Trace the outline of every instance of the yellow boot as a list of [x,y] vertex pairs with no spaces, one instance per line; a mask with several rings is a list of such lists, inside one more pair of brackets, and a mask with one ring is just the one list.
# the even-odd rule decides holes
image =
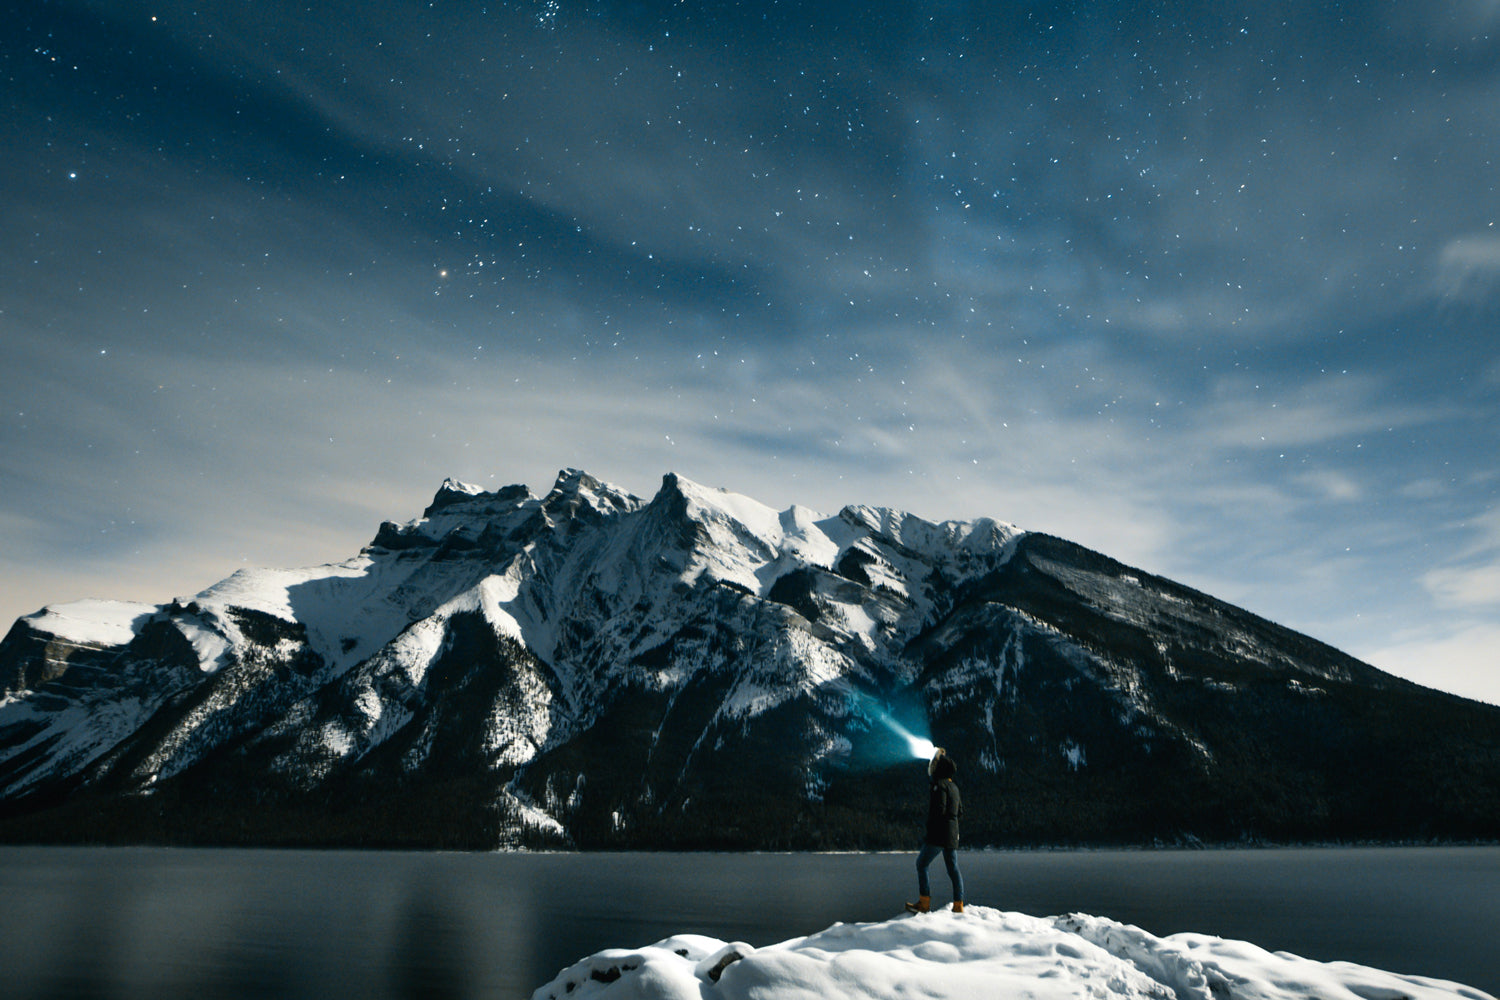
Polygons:
[[930,896],[919,896],[918,902],[913,903],[908,901],[905,905],[906,910],[912,913],[925,913],[930,911]]

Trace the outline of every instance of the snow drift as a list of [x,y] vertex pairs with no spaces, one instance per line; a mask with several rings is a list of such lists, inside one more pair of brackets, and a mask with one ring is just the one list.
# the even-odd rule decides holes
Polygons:
[[649,1000],[809,1000],[834,997],[855,1000],[969,1000],[980,998],[1203,1000],[1495,1000],[1482,991],[1451,982],[1396,974],[1346,962],[1321,963],[1284,952],[1271,953],[1249,943],[1187,932],[1160,938],[1133,926],[1082,914],[1044,918],[970,905],[965,913],[937,912],[873,923],[835,924],[822,932],[760,948],[690,934],[678,935],[640,949],[606,949],[575,964],[533,993],[533,1000]]

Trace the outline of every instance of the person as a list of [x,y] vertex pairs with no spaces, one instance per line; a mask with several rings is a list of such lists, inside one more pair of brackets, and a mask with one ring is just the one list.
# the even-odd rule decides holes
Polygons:
[[931,893],[927,869],[938,854],[942,853],[953,888],[953,912],[963,913],[964,883],[955,857],[959,839],[959,820],[962,814],[961,796],[953,778],[957,770],[956,765],[943,748],[937,748],[928,766],[930,781],[929,808],[924,842],[916,861],[919,890],[919,901],[906,903],[906,910],[915,913],[929,912]]

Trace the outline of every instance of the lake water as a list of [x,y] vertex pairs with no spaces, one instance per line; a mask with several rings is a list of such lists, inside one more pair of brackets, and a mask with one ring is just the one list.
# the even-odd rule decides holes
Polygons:
[[[307,998],[312,999],[523,998],[571,962],[603,948],[640,946],[681,931],[761,946],[843,922],[887,920],[915,893],[911,854],[825,855],[641,854],[548,855],[149,849],[0,848],[0,994],[11,1000]],[[970,902],[1039,916],[1080,911],[1134,923],[1156,934],[1195,930],[1325,960],[1342,959],[1396,971],[1452,979],[1500,995],[1500,847],[1198,851],[960,852]],[[947,879],[936,865],[933,902],[947,902]]]

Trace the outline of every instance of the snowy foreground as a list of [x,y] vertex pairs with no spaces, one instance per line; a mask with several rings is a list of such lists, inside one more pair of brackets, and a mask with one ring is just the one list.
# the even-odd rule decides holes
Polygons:
[[1161,939],[1131,925],[1082,914],[1044,918],[974,906],[961,915],[945,911],[864,924],[837,924],[819,933],[760,948],[696,935],[679,935],[640,949],[607,949],[576,963],[533,993],[533,1000],[589,1000],[600,998],[813,1000],[817,998],[877,998],[893,1000],[1003,998],[1150,998],[1156,1000],[1273,1000],[1279,998],[1330,1000],[1495,1000],[1484,992],[1451,982],[1399,975],[1345,962],[1320,963],[1283,952],[1271,953],[1251,944],[1185,932]]

